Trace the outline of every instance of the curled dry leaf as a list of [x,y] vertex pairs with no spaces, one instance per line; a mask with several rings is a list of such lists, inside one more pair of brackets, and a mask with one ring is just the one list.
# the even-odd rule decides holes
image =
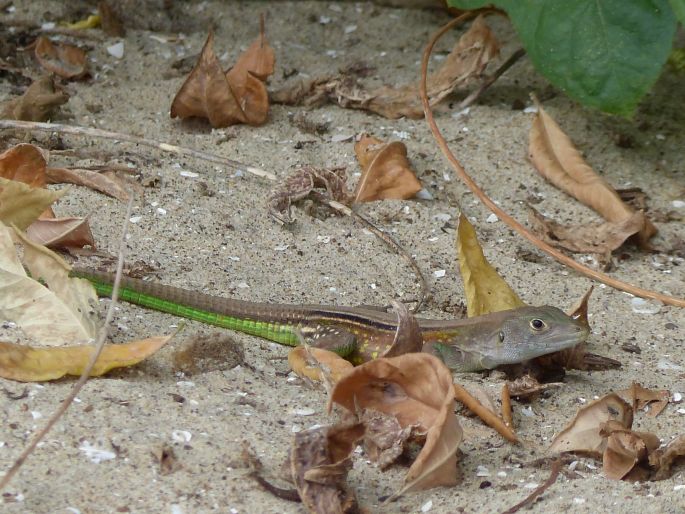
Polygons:
[[351,363],[334,352],[320,348],[299,346],[289,352],[288,357],[288,361],[291,368],[297,375],[308,378],[315,381],[324,381],[324,377],[328,377],[332,383],[336,383],[340,378],[348,373],[354,367]]
[[87,218],[64,217],[66,218],[46,219],[39,219],[35,221],[26,229],[26,233],[29,239],[38,244],[53,248],[69,248],[89,246],[95,248],[94,238]]
[[554,438],[548,451],[557,453],[566,452],[574,452],[588,455],[598,458],[602,455],[606,447],[606,437],[602,436],[601,431],[602,425],[609,421],[616,421],[625,429],[630,429],[633,421],[632,407],[616,394],[611,393],[578,410],[577,414],[567,427]]
[[[534,99],[538,108],[538,112],[532,125],[529,137],[529,152],[531,160],[539,173],[556,186],[596,211],[609,222],[616,223],[624,222],[633,216],[635,211],[622,201],[614,189],[587,164],[570,139],[553,119],[542,107],[538,101]],[[643,226],[636,232],[639,243],[646,246],[650,237],[657,232],[654,226],[645,216]]]
[[405,305],[399,302],[392,301],[392,306],[398,317],[398,323],[393,342],[380,357],[393,357],[409,353],[418,353],[422,351],[423,347],[423,339],[421,330],[417,320]]
[[663,411],[670,401],[671,393],[667,390],[654,390],[645,388],[636,382],[632,382],[631,387],[617,392],[622,397],[632,404],[634,413],[646,409],[647,416],[652,417],[656,417]]
[[0,109],[0,118],[7,119],[44,122],[50,119],[59,106],[64,105],[70,97],[63,91],[55,88],[52,77],[45,76],[38,79],[32,83],[22,96],[15,98],[4,103]]
[[267,90],[263,81],[273,72],[274,62],[273,51],[266,41],[263,30],[259,37],[238,60],[235,66],[226,72],[222,70],[220,63],[213,50],[214,33],[210,31],[197,63],[173,100],[170,113],[172,118],[202,117],[208,119],[213,128],[218,128],[240,123],[246,123],[252,125],[261,125],[266,121],[269,107]]
[[31,144],[19,144],[7,150],[0,155],[0,177],[25,183],[32,187],[45,187],[47,182],[46,175],[46,169],[49,153]]
[[607,439],[606,447],[602,456],[604,473],[607,478],[618,480],[624,479],[632,481],[648,479],[649,471],[640,464],[646,465],[649,454],[659,447],[660,441],[658,437],[650,433],[634,432],[625,428],[621,424],[614,421],[608,421],[601,426],[600,434]]
[[276,186],[268,200],[268,211],[273,218],[282,223],[291,223],[295,220],[291,216],[291,204],[311,196],[319,196],[346,204],[350,201],[347,186],[347,179],[344,167],[330,168],[318,168],[311,166],[304,166],[289,174],[284,181]]
[[355,153],[362,169],[362,175],[355,189],[354,195],[354,203],[387,199],[407,199],[412,197],[423,188],[416,176],[407,158],[407,148],[403,143],[399,142],[386,143],[372,136],[364,134],[355,145]]
[[[275,92],[271,96],[273,103],[284,103],[290,105],[303,104],[308,106],[319,105],[327,101],[339,104],[342,108],[364,109],[392,119],[403,117],[418,119],[423,118],[423,110],[418,93],[419,89],[417,84],[393,87],[386,86],[371,90],[366,89],[358,84],[354,78],[347,75],[334,77],[321,77],[305,81],[301,81]],[[486,67],[498,54],[499,46],[493,34],[485,23],[483,16],[478,16],[468,31],[458,41],[439,69],[428,77],[427,86],[428,97],[432,105],[437,104],[456,90],[464,87],[481,76]]]
[[35,57],[44,69],[61,77],[69,79],[74,79],[82,77],[87,73],[87,61],[85,51],[73,45],[61,42],[53,42],[45,36],[39,36],[35,43]]
[[543,215],[529,205],[529,214],[528,219],[534,233],[544,241],[551,245],[563,248],[569,251],[577,253],[597,253],[608,257],[610,253],[620,247],[628,238],[642,230],[646,222],[645,214],[641,211],[633,212],[629,217],[617,222],[594,223],[574,226],[566,226],[558,223]]
[[[43,348],[0,342],[0,376],[8,379],[25,382],[45,381],[58,379],[66,375],[80,376],[87,365],[94,350],[94,345],[86,345],[63,347]],[[123,344],[109,344],[105,345],[89,376],[100,376],[115,368],[130,366],[138,363],[154,353],[171,339],[170,335],[165,337],[156,337]]]
[[672,467],[677,461],[682,461],[685,456],[685,435],[681,435],[668,443],[664,448],[656,449],[649,457],[649,463],[656,471],[653,480],[663,480],[669,478],[673,474]]
[[397,494],[422,489],[457,483],[457,450],[462,438],[462,430],[454,413],[454,396],[451,371],[437,358],[424,353],[414,353],[391,358],[378,358],[353,369],[338,382],[332,392],[329,407],[336,402],[353,413],[360,409],[370,409],[395,416],[402,428],[417,424],[417,430],[426,434],[426,443],[407,473],[404,486]]
[[50,167],[46,169],[47,177],[50,183],[70,183],[87,187],[113,197],[123,202],[128,201],[129,197],[128,191],[131,187],[126,181],[113,172],[97,172],[86,169],[68,168],[54,168]]
[[364,426],[358,423],[351,425],[341,425],[330,427],[321,427],[302,431],[295,434],[290,457],[292,477],[304,506],[310,513],[352,513],[357,511],[357,502],[353,492],[346,486],[346,475],[352,466],[351,455],[358,441],[364,435]]
[[464,284],[468,316],[472,317],[490,313],[524,306],[525,304],[490,264],[485,257],[478,241],[474,228],[462,212],[459,219],[456,244],[462,278]]

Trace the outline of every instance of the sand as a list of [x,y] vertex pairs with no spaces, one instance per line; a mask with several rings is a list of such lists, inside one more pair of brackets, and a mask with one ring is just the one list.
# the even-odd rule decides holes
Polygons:
[[[428,35],[447,19],[447,14],[348,2],[176,3],[166,12],[159,1],[130,10],[122,60],[106,53],[117,38],[82,40],[91,50],[93,80],[68,84],[71,99],[54,121],[119,131],[211,152],[285,176],[295,165],[346,166],[350,176],[359,171],[349,139],[364,130],[384,139],[401,139],[432,201],[390,201],[359,206],[359,212],[393,235],[410,252],[429,279],[432,295],[424,315],[441,318],[457,315],[464,299],[454,251],[455,221],[461,208],[474,221],[488,258],[528,303],[570,307],[592,283],[539,253],[483,208],[456,178],[437,149],[424,121],[394,120],[332,106],[303,112],[313,122],[327,122],[331,130],[320,136],[302,132],[290,119],[303,109],[273,106],[267,125],[212,130],[202,122],[183,123],[169,118],[169,104],[185,77],[170,64],[200,51],[209,25],[216,26],[215,49],[226,67],[256,35],[259,12],[268,12],[267,33],[278,60],[271,87],[283,85],[287,74],[318,75],[361,60],[375,67],[366,84],[405,83],[416,80],[420,54]],[[325,412],[326,393],[288,374],[287,347],[188,321],[174,342],[144,363],[89,381],[68,413],[21,469],[2,497],[2,512],[265,513],[304,512],[303,506],[275,498],[247,477],[241,453],[244,440],[252,446],[270,475],[278,477],[295,431],[335,420]],[[257,301],[387,305],[393,299],[410,300],[418,294],[417,280],[403,260],[347,218],[323,215],[312,217],[298,205],[294,225],[282,227],[267,217],[266,204],[272,184],[228,168],[112,141],[63,137],[64,147],[114,156],[121,163],[132,163],[146,182],[143,199],[136,203],[126,243],[127,261],[153,267],[162,283]],[[457,156],[495,201],[519,220],[526,220],[525,204],[532,195],[540,201],[535,207],[561,222],[595,221],[597,216],[541,179],[527,160],[527,137],[533,114],[521,110],[534,90],[592,164],[615,187],[640,187],[647,193],[650,210],[684,212],[671,202],[685,199],[683,159],[685,98],[673,93],[683,79],[668,70],[629,121],[585,109],[547,84],[524,58],[465,115],[457,117],[447,101],[437,119]],[[647,387],[685,393],[684,311],[654,303],[656,314],[635,313],[629,295],[597,285],[591,304],[590,350],[622,361],[622,370],[602,372],[570,372],[559,389],[529,405],[515,403],[514,421],[525,446],[512,446],[474,419],[461,417],[464,432],[461,485],[411,494],[385,508],[386,512],[498,512],[520,502],[550,471],[521,465],[544,455],[550,441],[584,403],[636,381]],[[685,474],[682,469],[667,481],[637,484],[607,480],[593,460],[578,459],[576,480],[561,477],[530,510],[589,512],[685,512]],[[67,379],[38,385],[1,381],[0,466],[6,470],[75,382]],[[612,275],[680,297],[685,296],[683,256],[670,250],[685,238],[682,221],[660,222],[653,255],[628,247],[618,252]],[[99,252],[115,255],[125,204],[85,188],[75,187],[54,208],[59,215],[89,216]],[[175,331],[181,319],[124,304],[117,306],[111,337],[116,343]],[[380,499],[400,488],[405,468],[381,472],[358,455],[348,481],[370,513],[380,510]],[[656,420],[639,413],[634,426],[657,434],[666,442],[684,431],[684,404],[671,404]],[[11,17],[43,22],[67,16],[62,1],[16,2]],[[208,357],[187,373],[177,371],[174,354],[200,336]],[[501,373],[454,375],[465,387],[481,387],[496,395],[502,384]],[[518,46],[515,36],[505,21],[492,19],[506,57]],[[180,469],[163,475],[156,452],[172,448]],[[16,91],[5,81],[0,84],[0,100]],[[4,340],[22,339],[6,326],[0,334]],[[179,36],[184,38],[168,44],[150,36]],[[623,352],[625,342],[639,346],[640,354]],[[454,34],[441,44],[438,58],[452,45]],[[37,134],[34,142],[47,147],[48,135]],[[88,448],[105,451],[97,463]],[[81,263],[99,265],[104,259],[81,259]]]

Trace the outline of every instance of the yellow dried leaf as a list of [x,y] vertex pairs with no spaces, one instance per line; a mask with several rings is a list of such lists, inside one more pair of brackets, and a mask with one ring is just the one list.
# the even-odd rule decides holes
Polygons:
[[472,317],[509,309],[525,306],[525,304],[490,264],[486,259],[477,238],[474,228],[465,216],[461,213],[457,233],[457,249],[461,273],[464,284],[468,316]]
[[[88,363],[94,349],[94,345],[87,345],[52,348],[39,348],[9,343],[0,342],[0,377],[17,381],[28,382],[54,380],[67,375],[80,376]],[[171,339],[171,336],[160,336],[123,344],[113,344],[105,345],[89,376],[100,376],[115,368],[130,366],[136,364],[154,353]]]
[[33,188],[21,182],[5,179],[0,177],[0,222],[9,225],[14,225],[21,229],[25,229],[43,213],[49,206],[66,193],[66,190],[56,191],[40,188]]
[[94,336],[97,330],[97,319],[90,304],[98,301],[94,290],[88,282],[82,279],[72,279],[68,277],[69,266],[59,257],[51,251],[27,241],[23,237],[27,265],[34,276],[43,278],[52,287],[51,291],[35,280],[27,276],[22,265],[17,256],[9,229],[0,223],[0,317],[15,323],[30,337],[44,345],[60,345],[86,342]]

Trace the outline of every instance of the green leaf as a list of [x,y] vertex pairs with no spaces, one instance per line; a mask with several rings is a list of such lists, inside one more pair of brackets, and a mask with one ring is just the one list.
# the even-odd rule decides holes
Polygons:
[[683,26],[685,26],[685,0],[669,0],[672,8],[678,19]]
[[644,95],[657,79],[670,51],[677,22],[673,9],[685,8],[685,0],[657,0],[498,0],[494,1],[474,0],[449,0],[449,6],[471,9],[493,4],[507,12],[530,58],[537,70],[551,82],[582,103],[615,114],[630,115]]

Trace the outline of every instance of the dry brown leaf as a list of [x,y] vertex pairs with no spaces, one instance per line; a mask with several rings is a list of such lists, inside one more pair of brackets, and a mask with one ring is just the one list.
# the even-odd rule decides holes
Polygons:
[[84,76],[87,72],[87,61],[85,51],[73,45],[60,42],[53,42],[45,36],[39,36],[35,43],[35,57],[44,69],[61,77],[69,79],[76,79]]
[[562,248],[575,253],[595,253],[608,256],[614,250],[620,247],[628,238],[637,233],[645,227],[646,220],[644,212],[638,211],[621,221],[615,222],[594,223],[574,226],[566,226],[558,223],[543,215],[529,205],[529,213],[528,218],[532,231],[541,239],[551,245]]
[[297,169],[286,177],[284,181],[275,187],[268,200],[268,211],[273,218],[282,223],[291,223],[295,220],[291,217],[291,204],[311,196],[319,195],[345,204],[349,203],[349,193],[347,187],[347,179],[344,168],[340,167],[334,168],[316,168],[312,166],[304,166]]
[[685,435],[682,435],[670,441],[664,448],[657,449],[649,455],[649,464],[657,470],[653,478],[655,480],[663,480],[669,478],[673,474],[672,467],[677,461],[685,458]]
[[416,176],[407,158],[407,148],[403,143],[399,142],[386,143],[372,136],[364,134],[355,145],[355,153],[362,169],[362,175],[358,182],[353,195],[355,203],[373,201],[385,199],[407,199],[412,197],[423,188]]
[[602,457],[604,474],[608,478],[616,480],[633,480],[638,479],[643,480],[648,478],[649,474],[648,470],[639,465],[647,463],[647,456],[660,446],[660,440],[655,434],[628,430],[616,421],[610,421],[603,424],[600,431],[600,435],[607,438],[607,444]]
[[52,183],[70,183],[87,187],[113,197],[123,202],[128,201],[129,197],[127,183],[114,173],[106,172],[95,172],[87,169],[69,168],[54,168],[50,167],[46,169],[47,179]]
[[336,402],[353,413],[360,409],[371,409],[395,416],[402,427],[418,425],[418,431],[426,433],[426,443],[405,477],[405,485],[397,494],[444,485],[454,485],[458,481],[456,452],[462,437],[462,430],[454,413],[454,396],[451,371],[437,358],[424,353],[419,353],[373,360],[353,369],[337,383],[331,394],[329,408]]
[[655,390],[644,388],[638,382],[633,382],[630,388],[616,392],[616,393],[631,403],[632,403],[634,413],[641,411],[647,408],[646,413],[648,417],[656,417],[662,412],[669,403],[671,394],[669,390]]
[[288,361],[291,368],[297,375],[308,378],[315,381],[323,381],[325,376],[329,377],[334,384],[343,376],[347,374],[354,367],[351,363],[344,359],[334,352],[320,348],[299,346],[289,352],[288,357]]
[[[635,211],[622,201],[614,189],[587,164],[570,139],[535,99],[538,108],[538,112],[532,125],[529,137],[529,155],[537,171],[557,187],[596,211],[609,222],[618,223],[624,222],[633,216]],[[643,225],[638,233],[638,240],[642,245],[646,245],[650,237],[656,233],[654,225],[645,217]]]
[[[7,379],[26,382],[55,380],[66,375],[80,376],[88,363],[94,349],[94,345],[86,345],[63,347],[40,348],[8,343],[0,342],[0,376]],[[171,339],[170,335],[163,337],[155,337],[124,344],[111,344],[105,345],[89,376],[100,376],[115,368],[130,366],[136,364],[154,353]]]
[[49,153],[31,144],[19,144],[7,150],[0,155],[0,177],[25,183],[32,187],[45,187],[47,181],[46,176],[46,169]]
[[[273,93],[271,97],[274,103],[284,103],[289,105],[302,104],[309,106],[319,105],[327,101],[338,104],[342,107],[367,110],[392,119],[403,117],[418,119],[423,117],[423,109],[418,93],[419,89],[417,84],[393,87],[385,86],[372,90],[368,90],[358,84],[356,80],[349,76],[344,75],[336,77],[321,77],[296,83]],[[427,92],[431,105],[435,105],[459,88],[464,87],[474,80],[480,78],[485,68],[498,54],[499,46],[493,34],[485,23],[483,17],[479,16],[464,35],[458,41],[439,69],[428,77]]]
[[611,393],[578,410],[577,414],[567,427],[554,438],[548,451],[557,453],[566,452],[574,452],[588,455],[599,458],[606,448],[606,438],[602,436],[600,432],[603,424],[609,421],[617,421],[624,429],[630,429],[632,425],[633,415],[631,406],[622,399],[616,393]]
[[393,300],[392,303],[393,308],[398,318],[398,323],[393,342],[384,352],[380,357],[393,357],[409,353],[418,353],[422,351],[423,347],[423,339],[421,330],[418,322],[405,305],[399,302]]
[[210,31],[197,63],[175,97],[171,107],[171,118],[201,117],[208,119],[214,128],[224,127],[242,122],[252,125],[261,125],[266,121],[269,107],[268,96],[265,84],[260,77],[265,77],[273,72],[274,54],[266,41],[262,30],[260,36],[238,60],[235,66],[225,74],[213,50],[214,33]]
[[49,120],[58,107],[66,103],[69,99],[68,94],[61,90],[56,90],[52,77],[48,76],[44,76],[34,81],[24,93],[22,96],[15,98],[4,103],[0,109],[0,118],[28,121],[34,121],[43,122]]
[[170,113],[172,118],[202,117],[208,119],[213,128],[224,127],[238,123],[244,123],[246,120],[239,106],[238,100],[234,95],[229,86],[218,59],[213,50],[214,32],[210,31],[197,63],[173,100]]
[[311,513],[350,513],[357,512],[357,503],[354,494],[346,485],[346,475],[352,466],[351,455],[358,440],[364,435],[364,426],[358,423],[346,426],[321,427],[302,431],[295,434],[290,456],[292,477],[304,506]]
[[39,219],[33,222],[26,230],[27,237],[37,243],[52,248],[68,248],[90,246],[95,248],[94,239],[87,218],[64,217],[66,218],[43,219]]
[[526,305],[490,264],[485,257],[478,241],[474,227],[462,213],[459,218],[456,243],[462,279],[464,283],[468,317],[472,317],[515,308]]
[[391,465],[402,455],[415,427],[414,425],[402,427],[395,416],[376,411],[372,409],[365,409],[360,418],[360,422],[365,426],[364,443],[365,454],[371,461],[376,463],[381,470],[385,469]]

